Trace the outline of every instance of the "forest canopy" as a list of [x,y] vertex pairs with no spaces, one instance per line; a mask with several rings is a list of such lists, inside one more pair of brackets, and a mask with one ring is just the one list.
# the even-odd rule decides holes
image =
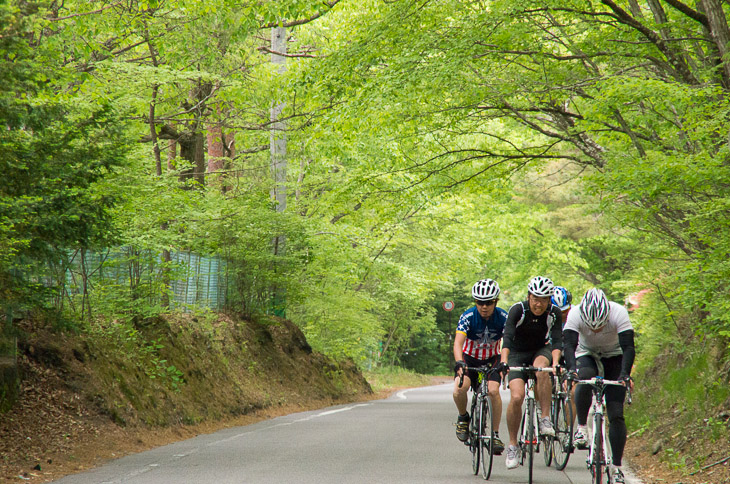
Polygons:
[[[0,1],[0,157],[6,177],[0,191],[0,290],[7,332],[14,332],[13,319],[39,310],[51,321],[83,330],[109,320],[128,325],[164,311],[227,310],[249,317],[263,313],[282,314],[300,326],[316,350],[352,358],[363,367],[392,362],[429,372],[449,368],[450,342],[458,313],[470,306],[469,287],[486,276],[500,282],[503,308],[524,298],[529,277],[544,274],[573,292],[576,303],[587,288],[598,286],[622,304],[632,295],[645,295],[636,311],[641,344],[654,350],[701,335],[727,346],[730,336],[730,190],[728,94],[729,82],[727,6],[715,0],[680,1],[380,1],[68,0],[64,1]],[[182,297],[199,288],[202,273],[210,290],[193,300]],[[454,315],[442,310],[445,300],[456,301]]]

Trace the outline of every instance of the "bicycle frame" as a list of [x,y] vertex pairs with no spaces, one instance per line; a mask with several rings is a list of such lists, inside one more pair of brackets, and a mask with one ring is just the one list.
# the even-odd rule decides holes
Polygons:
[[544,437],[546,447],[544,452],[545,464],[549,466],[554,458],[556,470],[562,470],[566,467],[572,451],[573,423],[574,418],[570,388],[563,388],[563,380],[559,377],[564,367],[558,367],[558,372],[552,375],[551,417],[555,433],[555,437]]
[[[577,380],[575,384],[586,384],[591,386],[592,394],[592,401],[589,413],[593,412],[592,423],[593,424],[588,455],[586,463],[592,474],[592,482],[595,484],[602,484],[604,472],[607,478],[607,482],[610,482],[609,466],[612,464],[612,456],[606,427],[605,412],[606,405],[605,400],[605,391],[608,386],[619,386],[624,387],[623,382],[612,380],[607,380],[601,377],[595,377],[587,380]],[[629,387],[627,390],[629,397],[629,404],[631,400]]]
[[509,371],[518,371],[526,374],[525,387],[525,397],[523,405],[523,413],[518,436],[518,445],[520,448],[520,464],[524,466],[524,461],[527,456],[528,462],[528,482],[531,484],[533,480],[533,469],[534,453],[539,451],[539,440],[537,434],[538,425],[536,408],[535,389],[538,372],[551,372],[555,371],[552,367],[540,368],[532,366],[523,366],[521,367],[509,367]]
[[479,473],[480,464],[481,462],[482,475],[485,480],[490,478],[494,454],[493,447],[494,432],[492,416],[491,401],[488,392],[488,375],[495,370],[490,366],[483,367],[466,367],[463,371],[473,370],[478,372],[479,378],[477,389],[472,396],[469,446],[472,453],[472,469],[475,475]]
[[534,375],[530,375],[525,383],[525,402],[523,405],[523,412],[521,430],[519,438],[520,444],[531,443],[536,446],[536,451],[539,451],[539,442],[534,436],[534,432],[532,432],[532,436],[528,435],[529,431],[529,426],[524,424],[528,419],[532,421],[531,425],[533,430],[537,428],[538,422],[537,413],[535,403],[535,393],[534,389],[536,385],[536,380]]

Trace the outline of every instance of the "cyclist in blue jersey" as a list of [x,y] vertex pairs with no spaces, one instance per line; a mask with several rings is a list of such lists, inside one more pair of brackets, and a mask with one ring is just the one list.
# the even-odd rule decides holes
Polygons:
[[[561,310],[562,318],[562,328],[564,328],[569,314],[572,307],[572,295],[569,290],[561,286],[555,286],[553,295],[551,298],[551,304]],[[572,412],[573,418],[576,414],[575,397],[575,387],[573,387],[570,401],[572,406]],[[567,368],[564,352],[564,348],[560,348],[563,352],[560,359],[560,367]]]
[[572,299],[572,295],[569,290],[564,287],[560,286],[555,286],[553,296],[551,297],[551,301],[552,305],[557,307],[560,309],[562,316],[562,327],[564,327],[567,320],[568,315],[571,309]]
[[[500,357],[500,346],[507,314],[504,309],[497,307],[500,289],[496,281],[484,278],[473,285],[472,294],[475,304],[461,315],[457,326],[453,349],[455,364],[455,380],[453,397],[459,413],[457,420],[456,431],[457,438],[463,442],[467,440],[470,417],[467,411],[468,398],[467,393],[470,386],[475,392],[478,385],[478,373],[472,370],[464,371],[464,367],[472,367],[498,364]],[[502,404],[499,392],[500,376],[499,372],[494,372],[489,376],[488,389],[493,411],[493,424],[495,429],[499,429],[502,410]],[[499,454],[504,450],[504,446],[496,431],[493,446],[494,454]],[[463,381],[460,387],[460,378],[463,374]]]
[[[561,312],[562,317],[561,330],[566,325],[567,318],[572,306],[572,294],[565,287],[559,286],[555,286],[553,296],[551,296],[551,302],[552,306],[557,307]],[[564,354],[562,354],[560,360],[560,365],[565,368],[565,361]],[[563,349],[561,346],[561,352]]]

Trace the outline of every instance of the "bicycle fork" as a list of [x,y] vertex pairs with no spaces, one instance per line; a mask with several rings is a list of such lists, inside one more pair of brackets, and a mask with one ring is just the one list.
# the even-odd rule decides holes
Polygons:
[[[606,422],[604,415],[604,405],[598,402],[594,394],[591,407],[593,414],[592,422],[593,426],[591,436],[591,442],[588,457],[586,462],[589,469],[594,464],[598,464],[597,469],[593,469],[593,472],[601,472],[611,464],[611,458],[609,450],[610,449],[607,434]],[[595,438],[598,431],[599,439]]]
[[[533,430],[532,443],[535,448],[536,452],[539,451],[537,404],[535,399],[534,384],[530,379],[530,382],[527,386],[525,401],[525,409],[523,415],[524,426],[522,426],[521,439],[522,443],[525,445],[529,444],[529,426],[527,422],[528,417],[532,419],[532,426]],[[529,412],[530,405],[532,405],[533,411]]]

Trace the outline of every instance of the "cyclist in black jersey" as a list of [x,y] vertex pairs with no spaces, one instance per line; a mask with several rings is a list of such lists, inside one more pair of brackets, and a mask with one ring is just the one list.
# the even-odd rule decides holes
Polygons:
[[[504,332],[501,355],[501,362],[510,366],[529,366],[542,367],[557,366],[560,360],[562,344],[561,311],[550,302],[554,291],[554,285],[548,277],[536,276],[528,283],[528,296],[527,300],[514,304],[509,311]],[[525,397],[525,376],[522,372],[510,371],[508,375],[511,398],[507,408],[507,420],[510,442],[507,450],[506,465],[509,470],[519,466],[517,441],[522,411],[521,407]],[[538,373],[537,378],[536,396],[542,411],[542,417],[539,422],[539,432],[543,435],[555,435],[550,418],[551,389],[549,375],[545,373]]]

